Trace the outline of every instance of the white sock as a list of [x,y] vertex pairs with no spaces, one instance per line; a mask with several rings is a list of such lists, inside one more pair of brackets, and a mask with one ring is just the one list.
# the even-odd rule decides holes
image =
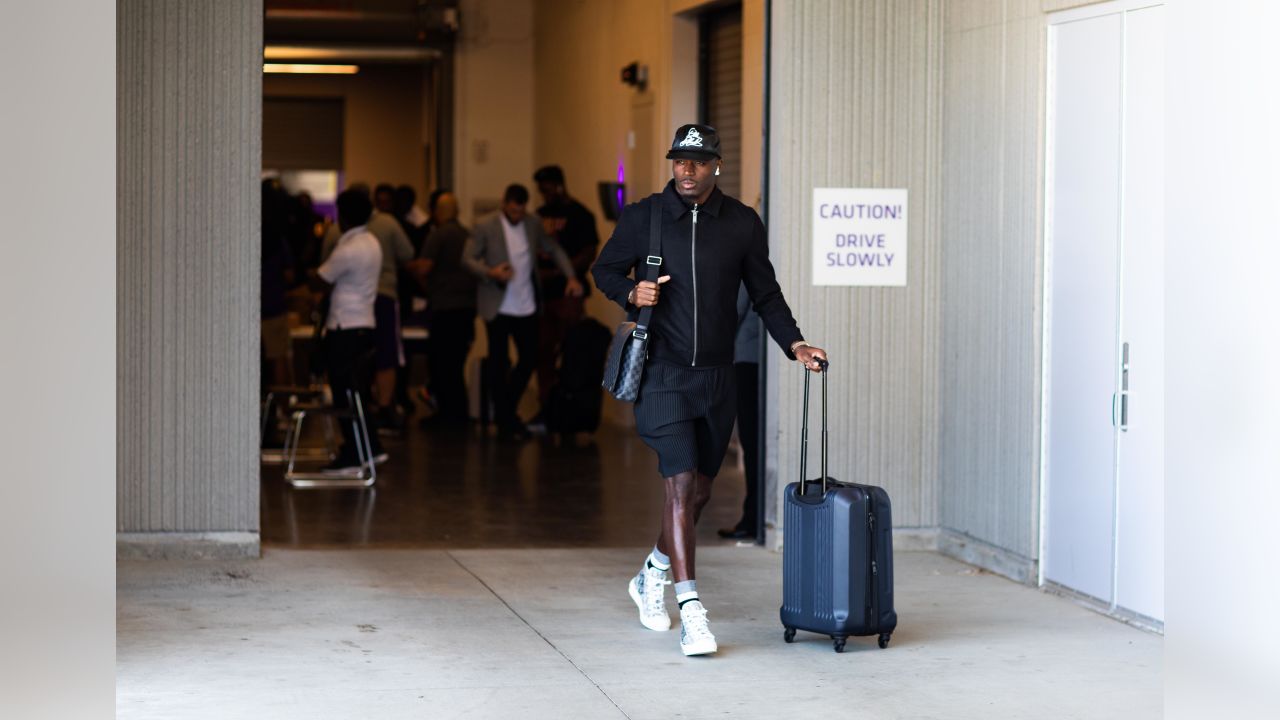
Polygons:
[[654,568],[664,572],[670,570],[670,561],[669,557],[664,555],[656,546],[647,558],[645,566]]
[[689,580],[676,583],[675,588],[677,602],[681,608],[688,602],[696,601],[700,602],[695,580]]

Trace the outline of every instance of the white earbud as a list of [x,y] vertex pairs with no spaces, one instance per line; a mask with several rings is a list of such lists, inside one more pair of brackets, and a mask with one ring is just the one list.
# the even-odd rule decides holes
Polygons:
[[719,176],[720,174],[720,169],[721,168],[717,167],[714,174],[715,176]]

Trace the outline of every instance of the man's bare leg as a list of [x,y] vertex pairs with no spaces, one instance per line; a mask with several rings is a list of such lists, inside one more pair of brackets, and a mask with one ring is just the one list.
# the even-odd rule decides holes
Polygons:
[[[679,546],[682,563],[679,578],[686,579],[691,568],[694,536],[698,505],[696,501],[698,482],[693,471],[665,478],[665,497],[662,524],[663,528],[655,545],[638,574],[630,581],[629,591],[639,610],[641,624],[652,630],[666,630],[670,628],[670,617],[666,610],[664,598],[666,584],[671,584],[667,577],[667,571],[672,569],[673,557],[672,548]],[[677,536],[679,540],[669,540]]]
[[656,544],[659,551],[671,558],[672,570],[676,583],[693,579],[696,549],[696,525],[711,495],[713,478],[700,473],[690,471],[665,478],[666,498],[664,507],[662,528]]
[[693,580],[696,543],[696,524],[711,494],[712,478],[689,470],[664,479],[666,495],[663,514],[663,529],[643,568],[630,582],[629,591],[639,610],[641,623],[652,630],[666,630],[670,628],[670,619],[663,599],[667,570],[673,570],[677,583],[677,599],[690,606],[687,613],[682,609],[682,649],[688,656],[716,652],[715,641],[707,625],[705,610],[697,599],[696,585]]
[[676,599],[679,604],[681,620],[681,648],[686,656],[716,653],[718,647],[707,620],[707,613],[699,598],[695,581],[696,523],[710,497],[712,478],[691,471],[665,478],[666,496],[663,519],[663,534],[658,543],[669,548],[675,587]]

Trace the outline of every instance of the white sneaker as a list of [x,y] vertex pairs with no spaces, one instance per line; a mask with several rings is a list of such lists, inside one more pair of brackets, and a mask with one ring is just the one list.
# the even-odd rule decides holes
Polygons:
[[682,626],[681,637],[681,649],[686,656],[710,654],[717,652],[718,648],[714,635],[711,633],[705,607],[697,600],[692,600],[684,604],[680,610]]
[[671,584],[665,577],[667,572],[646,566],[629,582],[629,594],[638,607],[640,621],[646,628],[657,631],[665,631],[671,628],[671,620],[666,610],[664,600],[665,586]]

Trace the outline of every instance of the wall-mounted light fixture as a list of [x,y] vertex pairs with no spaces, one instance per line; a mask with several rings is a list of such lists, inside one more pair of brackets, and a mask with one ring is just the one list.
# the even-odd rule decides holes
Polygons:
[[648,70],[647,65],[642,65],[637,62],[633,62],[621,69],[621,79],[624,84],[636,87],[639,91],[643,92],[647,86]]
[[263,73],[300,74],[332,74],[353,75],[359,72],[359,66],[346,64],[298,64],[264,63],[263,68]]

